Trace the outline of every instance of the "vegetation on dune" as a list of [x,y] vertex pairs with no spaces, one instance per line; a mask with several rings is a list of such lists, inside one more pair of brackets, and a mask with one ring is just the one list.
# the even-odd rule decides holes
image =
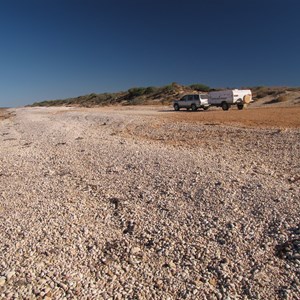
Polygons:
[[258,99],[263,98],[270,95],[274,95],[276,92],[277,91],[268,87],[260,86],[258,87],[253,88],[254,91],[255,89],[256,94],[256,98]]
[[199,84],[194,84],[190,85],[190,88],[194,90],[206,92],[209,92],[210,91],[210,87],[206,85],[202,84],[201,84],[197,83]]
[[[176,97],[183,93],[188,92],[192,92],[193,88],[175,83],[174,82],[168,85],[159,87],[152,86],[144,87],[134,87],[129,89],[125,92],[113,93],[105,93],[99,94],[93,93],[86,95],[80,96],[75,98],[71,98],[59,100],[50,100],[39,102],[35,102],[30,106],[84,106],[88,107],[95,106],[100,106],[116,104],[127,105],[150,104],[169,104]],[[194,90],[198,91],[207,92],[207,86],[202,84],[197,84]],[[201,85],[204,88],[201,91]]]
[[[207,92],[220,89],[214,89],[202,83],[196,83],[189,85],[181,85],[175,82],[171,83],[171,84],[159,87],[152,86],[144,87],[134,87],[127,90],[127,91],[115,93],[103,93],[99,94],[93,93],[77,97],[57,100],[50,100],[39,102],[35,102],[30,106],[82,106],[87,107],[113,105],[114,104],[127,105],[164,104],[168,105],[175,99],[184,94],[196,92]],[[277,102],[283,102],[287,100],[280,97],[287,91],[299,91],[299,88],[268,87],[264,86],[258,86],[254,87],[242,87],[242,89],[252,89],[253,99],[257,100],[271,95]]]
[[253,95],[253,99],[256,100],[264,98],[270,96],[273,98],[269,103],[274,103],[283,102],[287,101],[288,98],[285,93],[288,92],[300,91],[300,87],[274,87],[260,86],[256,86],[254,87],[250,87],[251,90]]

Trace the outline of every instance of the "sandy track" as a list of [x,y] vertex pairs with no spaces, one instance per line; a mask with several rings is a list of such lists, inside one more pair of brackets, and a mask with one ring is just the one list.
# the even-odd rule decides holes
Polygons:
[[[16,110],[16,116],[0,122],[0,298],[8,299],[150,299],[223,299],[227,297],[239,299],[299,299],[299,216],[300,130],[284,124],[261,128],[261,122],[253,121],[242,126],[230,118],[236,112],[186,113],[167,112],[165,108],[136,108],[75,109],[47,108],[25,108]],[[229,118],[223,122],[201,116],[218,116],[222,114]]]

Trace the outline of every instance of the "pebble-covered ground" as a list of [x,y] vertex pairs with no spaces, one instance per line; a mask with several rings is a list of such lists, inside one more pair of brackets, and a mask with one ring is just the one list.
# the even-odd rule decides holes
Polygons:
[[177,121],[162,109],[146,108],[138,110],[124,109],[21,108],[13,110],[16,115],[0,122],[0,299],[251,299],[300,299],[300,128],[275,128],[263,128],[216,123],[204,123]]

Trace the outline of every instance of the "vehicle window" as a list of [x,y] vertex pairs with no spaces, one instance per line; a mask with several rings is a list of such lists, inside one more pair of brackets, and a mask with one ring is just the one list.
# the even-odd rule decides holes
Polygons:
[[187,97],[188,96],[185,96],[180,99],[181,101],[185,101]]
[[193,95],[189,95],[188,98],[188,100],[193,100]]
[[194,100],[199,100],[199,95],[194,95]]

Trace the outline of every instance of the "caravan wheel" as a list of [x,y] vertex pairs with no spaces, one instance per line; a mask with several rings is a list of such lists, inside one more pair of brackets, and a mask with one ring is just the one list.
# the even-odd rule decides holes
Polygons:
[[221,106],[224,111],[227,111],[229,108],[229,104],[228,103],[224,101],[225,102],[222,102]]

